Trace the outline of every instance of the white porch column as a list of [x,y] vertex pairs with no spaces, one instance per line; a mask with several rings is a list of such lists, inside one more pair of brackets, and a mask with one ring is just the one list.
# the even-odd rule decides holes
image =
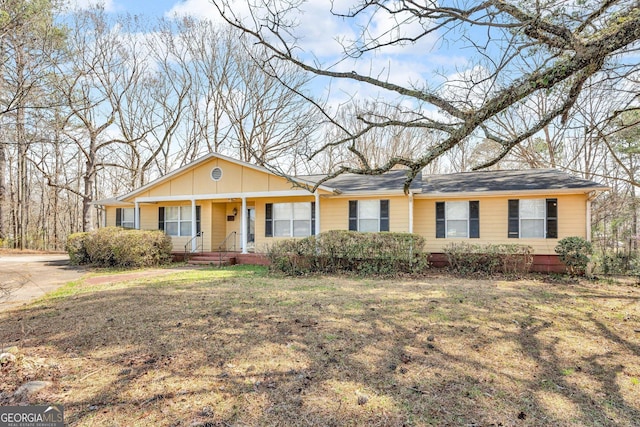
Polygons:
[[247,254],[248,252],[247,248],[248,244],[247,221],[247,208],[246,197],[243,196],[241,200],[242,200],[241,215],[241,242],[242,254]]
[[139,210],[140,206],[138,201],[135,201],[134,218],[134,229],[140,229],[140,212]]
[[317,237],[320,233],[321,228],[320,223],[320,196],[317,190],[315,193],[315,234]]
[[409,233],[413,233],[414,212],[414,203],[413,192],[409,191],[408,207],[409,211],[408,220],[409,220],[408,231]]
[[196,237],[197,233],[197,216],[196,203],[195,199],[191,199],[191,204],[191,252],[195,252],[197,249],[197,241]]

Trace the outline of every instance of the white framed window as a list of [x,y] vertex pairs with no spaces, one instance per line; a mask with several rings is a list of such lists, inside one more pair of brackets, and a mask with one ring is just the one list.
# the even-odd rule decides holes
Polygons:
[[546,199],[521,199],[519,204],[520,224],[520,238],[545,238],[546,203]]
[[[306,237],[312,235],[313,203],[305,202],[299,202],[297,203],[276,203],[270,204],[271,208],[267,208],[267,223],[272,222],[272,236],[277,237]],[[267,225],[267,236],[269,236],[269,231]]]
[[468,238],[469,213],[469,202],[446,202],[446,238]]
[[558,238],[558,200],[555,198],[541,199],[510,199],[508,202],[508,238],[548,238],[553,239]]
[[436,202],[436,238],[480,238],[480,219],[479,217],[480,201],[451,201],[449,202]]
[[[188,205],[186,206],[169,206],[161,208],[160,219],[161,227],[167,235],[176,237],[192,235],[192,207]],[[197,230],[199,233],[200,212],[199,205],[196,208],[196,220]]]
[[379,200],[375,199],[371,200],[349,200],[349,214],[348,223],[350,231],[369,232],[374,232],[389,231],[389,200]]
[[124,228],[131,228],[131,229],[135,228],[135,208],[123,208],[122,213],[122,219],[121,226]]
[[379,200],[362,200],[358,202],[358,231],[365,232],[380,232],[380,204]]

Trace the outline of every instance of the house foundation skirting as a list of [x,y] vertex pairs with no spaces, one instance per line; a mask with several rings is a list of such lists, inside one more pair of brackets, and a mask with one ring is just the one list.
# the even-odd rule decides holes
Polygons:
[[[530,272],[547,273],[565,273],[566,269],[565,265],[560,260],[558,256],[554,254],[555,255],[533,255],[533,261]],[[429,257],[430,266],[437,268],[443,268],[448,266],[448,261],[446,255],[443,253],[432,253]]]

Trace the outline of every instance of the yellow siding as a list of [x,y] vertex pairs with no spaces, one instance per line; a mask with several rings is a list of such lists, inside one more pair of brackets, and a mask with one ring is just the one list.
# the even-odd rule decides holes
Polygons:
[[167,182],[153,187],[146,193],[148,194],[141,195],[139,196],[144,197],[163,196],[171,194],[171,182]]
[[115,226],[116,222],[116,207],[107,206],[105,209],[106,226]]
[[395,196],[393,197],[379,196],[373,197],[332,198],[321,198],[320,205],[321,231],[334,230],[348,230],[348,213],[349,200],[389,200],[389,232],[408,232],[409,228],[409,199],[405,196]]
[[268,191],[284,191],[293,189],[300,190],[300,187],[294,187],[293,184],[286,179],[282,177],[273,175],[269,175],[268,180]]
[[321,223],[320,221],[321,232],[332,230],[348,230],[348,221],[349,217],[348,202],[349,199],[341,198],[320,198],[320,213]]
[[[302,190],[283,178],[275,175],[220,159],[212,158],[212,159],[173,177],[169,180],[158,184],[141,193],[126,200],[132,202],[137,197],[187,196],[193,195],[239,193],[275,191]],[[221,179],[217,182],[212,180],[210,175],[213,167],[220,167],[223,173]]]
[[[516,198],[524,199],[541,197],[519,197],[515,196],[503,197],[488,197],[457,199],[415,199],[414,204],[414,232],[422,235],[426,240],[426,250],[433,253],[442,252],[444,246],[453,242],[465,241],[471,243],[485,244],[489,243],[500,244],[520,244],[532,246],[536,254],[555,254],[554,249],[560,239],[570,236],[577,236],[586,237],[586,195],[567,195],[555,196],[551,194],[547,198],[558,198],[558,239],[511,239],[507,237],[508,229],[508,200]],[[435,238],[436,223],[435,216],[435,202],[440,201],[467,201],[470,200],[480,200],[480,239]]]

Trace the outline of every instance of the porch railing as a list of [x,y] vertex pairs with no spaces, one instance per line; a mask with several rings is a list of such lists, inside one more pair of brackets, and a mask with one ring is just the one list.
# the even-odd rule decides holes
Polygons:
[[[184,249],[184,260],[187,261],[189,253],[200,252],[203,250],[203,238],[204,232],[200,231],[185,244]],[[195,248],[192,248],[194,240],[196,243]]]
[[[219,259],[219,265],[222,266],[223,259],[229,251],[236,251],[236,242],[237,232],[233,231],[227,235],[223,241],[222,241],[218,247]],[[233,244],[229,245],[230,238],[232,243]]]

